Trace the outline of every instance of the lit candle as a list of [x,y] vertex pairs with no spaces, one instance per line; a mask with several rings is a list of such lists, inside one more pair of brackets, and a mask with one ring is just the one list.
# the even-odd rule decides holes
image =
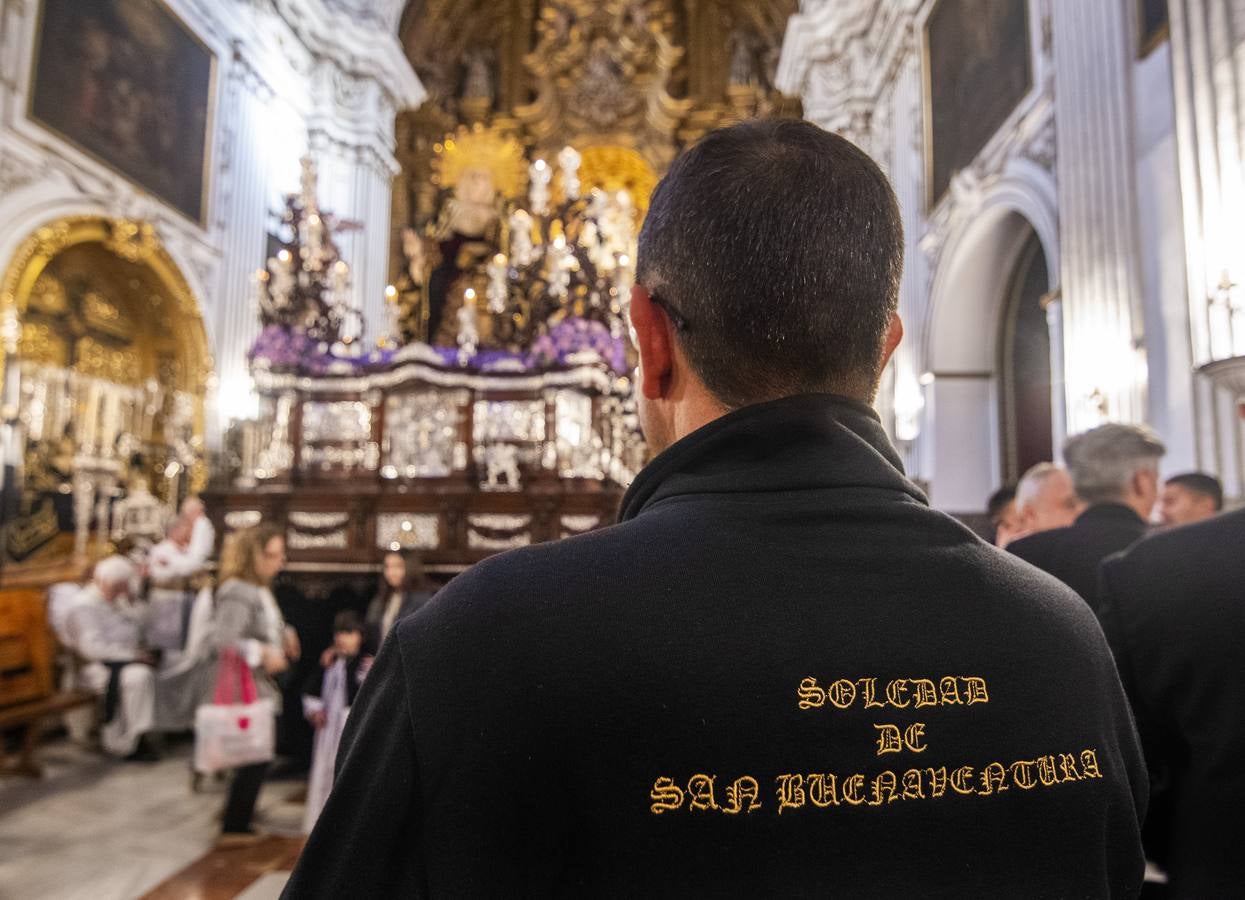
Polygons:
[[547,163],[542,159],[537,159],[529,168],[530,191],[529,196],[532,212],[539,216],[546,213],[549,199],[549,189],[552,173]]

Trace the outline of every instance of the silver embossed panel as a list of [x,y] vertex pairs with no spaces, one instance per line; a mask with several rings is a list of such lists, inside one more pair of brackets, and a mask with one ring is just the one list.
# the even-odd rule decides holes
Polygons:
[[473,409],[473,438],[476,445],[506,441],[527,442],[539,442],[545,439],[545,405],[543,401],[481,401],[475,403]]
[[466,464],[457,451],[463,406],[468,400],[465,392],[424,391],[408,394],[390,396],[386,402],[383,476],[387,478],[432,478],[448,476]]
[[307,401],[303,406],[302,438],[304,443],[321,443],[326,442],[338,444],[365,443],[371,440],[372,422],[371,408],[363,401]]
[[419,549],[426,550],[437,549],[440,545],[440,525],[439,516],[434,513],[383,513],[378,516],[376,542],[379,549]]

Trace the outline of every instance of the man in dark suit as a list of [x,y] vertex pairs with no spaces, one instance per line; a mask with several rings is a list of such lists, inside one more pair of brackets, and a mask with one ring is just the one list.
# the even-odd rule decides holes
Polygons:
[[1241,852],[1245,842],[1245,660],[1240,643],[1245,632],[1245,509],[1147,537],[1125,554],[1108,559],[1102,567],[1101,617],[1136,717],[1148,765],[1155,780],[1155,803],[1146,826],[1148,851],[1168,871],[1170,898],[1239,897],[1245,878]]
[[389,636],[350,716],[332,795],[290,882],[286,896],[606,897],[713,896],[1135,896],[1143,868],[1138,826],[1146,801],[1146,772],[1113,661],[1093,613],[1066,587],[983,542],[929,503],[904,474],[870,401],[903,330],[896,313],[903,240],[896,198],[876,164],[850,143],[803,121],[749,122],[711,134],[677,161],[654,193],[641,236],[630,314],[637,348],[639,418],[657,455],[630,486],[615,527],[493,557],[458,577]]
[[1158,494],[1158,464],[1166,448],[1147,427],[1110,423],[1070,438],[1064,448],[1065,460],[1078,496],[1087,506],[1072,525],[1034,534],[1011,543],[1007,549],[1020,558],[1055,576],[1076,591],[1091,605],[1096,604],[1098,568],[1103,558],[1126,549],[1145,535]]

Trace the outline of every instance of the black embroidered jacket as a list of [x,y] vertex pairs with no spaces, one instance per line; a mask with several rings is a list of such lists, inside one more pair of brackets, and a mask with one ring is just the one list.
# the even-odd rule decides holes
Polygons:
[[1101,630],[1088,607],[1064,585],[982,542],[952,519],[933,510],[908,480],[871,409],[831,396],[802,396],[734,411],[675,444],[646,467],[625,497],[619,524],[584,536],[503,554],[471,569],[396,628],[361,691],[343,740],[335,788],[285,896],[584,897],[723,896],[1120,897],[1136,895],[1143,875],[1138,826],[1146,803],[1146,773],[1124,696]]

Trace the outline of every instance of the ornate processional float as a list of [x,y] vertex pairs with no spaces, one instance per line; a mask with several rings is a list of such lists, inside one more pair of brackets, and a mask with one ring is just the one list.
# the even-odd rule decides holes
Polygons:
[[[438,146],[441,212],[423,233],[404,233],[405,277],[386,290],[387,323],[373,347],[364,349],[362,316],[350,301],[350,269],[333,240],[344,225],[318,206],[315,166],[305,159],[301,192],[287,198],[280,248],[255,277],[255,296],[262,329],[249,355],[260,415],[230,429],[223,468],[207,498],[220,534],[263,521],[285,523],[291,568],[329,573],[369,570],[387,549],[416,549],[433,571],[453,572],[500,550],[581,533],[611,522],[622,492],[644,461],[634,408],[624,304],[632,283],[638,211],[630,193],[582,185],[580,153],[567,146],[552,160],[526,160],[519,144],[481,129],[462,129]],[[525,175],[529,186],[526,206],[500,199],[498,174],[514,187]]]

